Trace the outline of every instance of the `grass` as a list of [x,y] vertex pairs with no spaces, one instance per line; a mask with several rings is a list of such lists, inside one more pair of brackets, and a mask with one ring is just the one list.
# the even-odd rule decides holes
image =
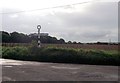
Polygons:
[[90,50],[80,49],[70,48],[54,47],[45,47],[39,48],[35,46],[27,47],[21,46],[23,47],[17,46],[15,47],[2,47],[2,58],[10,59],[25,60],[45,62],[49,62],[66,63],[70,63],[85,64],[102,65],[118,65],[120,58],[120,54],[119,56],[118,51],[113,51],[97,50]]

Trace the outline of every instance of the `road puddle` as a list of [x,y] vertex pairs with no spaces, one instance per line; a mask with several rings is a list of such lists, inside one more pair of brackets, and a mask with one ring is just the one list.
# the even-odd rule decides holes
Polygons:
[[65,67],[55,66],[51,66],[52,68],[59,69],[74,69],[72,70],[76,69],[80,69],[79,68],[75,67],[74,68],[70,67]]
[[2,66],[5,67],[9,67],[9,68],[14,66]]

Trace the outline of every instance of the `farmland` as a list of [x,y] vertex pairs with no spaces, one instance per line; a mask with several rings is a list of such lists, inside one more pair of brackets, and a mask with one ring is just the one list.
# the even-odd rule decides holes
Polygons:
[[[90,44],[42,44],[42,47],[57,47],[68,48],[72,48],[81,49],[79,48],[86,49],[92,49],[99,50],[103,50],[112,51],[110,50],[114,51],[112,50],[118,51],[118,45],[104,45]],[[21,46],[26,46],[27,47],[31,45],[31,43],[2,43],[2,46],[8,47]]]
[[91,45],[71,44],[42,44],[42,46],[43,47],[39,48],[37,46],[29,44],[3,44],[2,51],[2,57],[5,58],[10,59],[25,60],[45,62],[65,63],[69,63],[86,64],[103,65],[118,65],[118,62],[120,58],[120,55],[118,53],[118,45]]

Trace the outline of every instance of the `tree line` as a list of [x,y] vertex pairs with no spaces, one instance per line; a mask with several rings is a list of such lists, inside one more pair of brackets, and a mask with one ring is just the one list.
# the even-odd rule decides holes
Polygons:
[[[1,40],[0,41],[0,42],[5,43],[31,43],[33,41],[37,41],[38,39],[37,35],[33,35],[29,34],[29,35],[17,32],[7,33],[9,32],[4,31],[0,31],[0,39],[3,39]],[[103,42],[89,43],[84,43],[73,41],[74,42],[70,41],[66,42],[65,41],[63,38],[57,39],[56,37],[52,37],[48,35],[49,36],[41,36],[40,39],[41,43],[54,44],[66,44],[64,43],[71,44],[90,44],[88,45],[92,44],[93,46],[93,44],[102,45],[109,45],[107,44],[116,45],[117,44],[118,46],[119,43],[114,43],[116,42],[111,43],[107,42]]]
[[[0,42],[5,43],[29,43],[33,41],[37,41],[38,39],[39,38],[35,35],[29,35],[21,33],[15,32],[9,33],[4,31],[0,31],[0,37],[2,37],[2,41]],[[58,44],[64,44],[65,42],[65,40],[61,38],[59,39],[55,38],[57,37],[45,36],[41,36],[40,39],[41,43],[50,43],[55,44],[53,43]]]

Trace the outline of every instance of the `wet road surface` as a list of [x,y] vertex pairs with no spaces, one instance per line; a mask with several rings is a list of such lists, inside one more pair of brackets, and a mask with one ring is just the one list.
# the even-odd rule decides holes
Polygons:
[[8,59],[0,59],[2,66],[2,80],[5,81],[117,81],[118,79],[118,66],[103,66],[89,65],[73,64],[54,63],[37,62],[27,61],[10,60]]

